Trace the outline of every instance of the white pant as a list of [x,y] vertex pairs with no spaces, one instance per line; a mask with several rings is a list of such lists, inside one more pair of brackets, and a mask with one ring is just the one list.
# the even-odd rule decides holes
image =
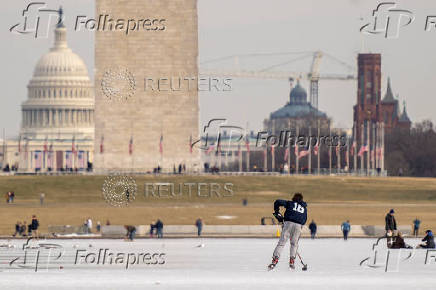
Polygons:
[[293,222],[287,221],[285,221],[283,225],[281,235],[278,243],[274,251],[273,256],[276,257],[280,257],[280,254],[288,239],[290,240],[290,258],[296,259],[296,256],[298,246],[298,242],[301,234],[302,228],[303,226],[299,224]]

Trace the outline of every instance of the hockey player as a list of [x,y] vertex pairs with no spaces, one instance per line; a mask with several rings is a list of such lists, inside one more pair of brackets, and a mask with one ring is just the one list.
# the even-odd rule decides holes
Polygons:
[[[274,204],[274,212],[273,214],[279,222],[283,222],[282,232],[278,243],[273,253],[272,263],[268,267],[270,271],[276,266],[279,260],[281,252],[287,240],[290,240],[290,258],[289,265],[291,269],[295,269],[294,263],[297,253],[298,243],[303,226],[306,222],[307,218],[307,204],[303,200],[303,195],[300,193],[295,193],[291,201],[287,200],[276,200]],[[286,209],[284,216],[279,211],[281,206]]]

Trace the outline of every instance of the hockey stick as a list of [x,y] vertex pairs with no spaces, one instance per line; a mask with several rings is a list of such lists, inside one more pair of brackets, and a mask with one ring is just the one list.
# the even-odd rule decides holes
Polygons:
[[307,270],[307,264],[304,263],[301,257],[300,253],[297,252],[297,254],[302,265],[303,265],[302,270],[305,271]]

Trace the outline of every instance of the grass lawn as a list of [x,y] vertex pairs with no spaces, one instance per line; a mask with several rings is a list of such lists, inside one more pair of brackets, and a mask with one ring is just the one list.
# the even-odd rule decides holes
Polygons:
[[[193,224],[197,217],[202,217],[206,224],[259,224],[262,216],[271,216],[273,201],[278,198],[290,199],[292,192],[302,192],[309,205],[309,219],[314,219],[319,224],[338,224],[349,218],[352,224],[383,224],[386,212],[391,208],[395,208],[397,221],[402,225],[409,225],[416,216],[423,220],[422,228],[436,228],[436,179],[426,178],[390,178],[325,177],[307,176],[294,177],[285,176],[134,176],[137,186],[136,200],[128,207],[116,208],[109,205],[102,199],[102,187],[106,176],[0,176],[0,197],[12,189],[16,196],[14,204],[7,204],[4,198],[0,200],[0,235],[12,234],[16,220],[29,222],[32,214],[36,214],[40,220],[42,232],[47,232],[47,225],[81,225],[87,217],[91,217],[95,224],[98,219],[103,224],[108,219],[114,224],[149,224],[159,218],[166,224]],[[146,183],[168,183],[175,184],[173,197],[169,187],[162,187],[159,195],[156,189],[153,195],[149,184],[147,197],[145,193]],[[39,200],[40,193],[45,193],[45,204],[40,207]],[[186,183],[193,183],[190,196]],[[247,199],[249,206],[242,206],[242,199]],[[220,216],[233,216],[233,219],[221,219]],[[227,191],[223,188],[227,182]]]

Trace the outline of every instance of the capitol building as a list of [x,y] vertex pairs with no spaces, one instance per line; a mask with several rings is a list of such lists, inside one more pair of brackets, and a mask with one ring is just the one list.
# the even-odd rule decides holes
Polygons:
[[18,168],[18,172],[82,171],[92,167],[94,146],[94,87],[90,80],[87,68],[82,59],[69,48],[67,42],[65,25],[61,22],[56,25],[54,44],[50,51],[41,57],[35,67],[32,79],[28,82],[28,99],[22,103],[22,119],[20,132],[17,140],[7,140],[6,145],[3,166]]

